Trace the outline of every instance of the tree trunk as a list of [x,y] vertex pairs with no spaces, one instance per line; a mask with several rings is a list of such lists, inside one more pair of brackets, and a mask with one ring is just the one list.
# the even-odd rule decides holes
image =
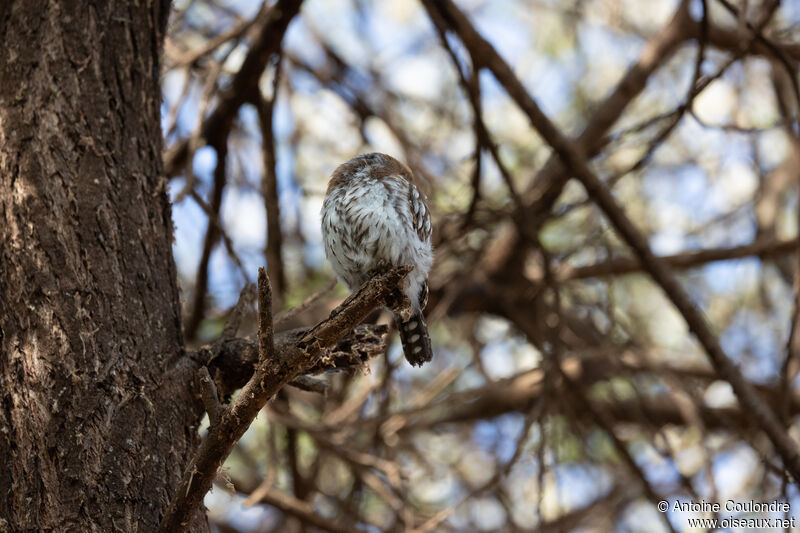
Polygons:
[[[0,299],[0,531],[154,531],[197,441],[196,426],[203,409],[192,393],[190,364],[183,357],[179,301],[172,251],[172,224],[161,160],[159,56],[169,10],[167,0],[86,3],[65,0],[3,0],[0,7]],[[207,530],[202,515],[196,515],[192,531]]]

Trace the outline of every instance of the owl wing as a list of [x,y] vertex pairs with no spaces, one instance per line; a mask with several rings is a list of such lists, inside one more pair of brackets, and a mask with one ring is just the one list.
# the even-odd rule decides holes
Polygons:
[[409,203],[411,212],[413,219],[413,225],[416,232],[420,239],[424,242],[429,242],[431,236],[432,230],[430,213],[424,196],[413,183],[409,182]]

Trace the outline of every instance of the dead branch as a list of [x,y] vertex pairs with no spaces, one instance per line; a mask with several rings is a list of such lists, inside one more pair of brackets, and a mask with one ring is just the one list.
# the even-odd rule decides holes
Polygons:
[[[186,470],[159,529],[160,533],[181,533],[187,530],[191,517],[210,488],[217,471],[264,404],[284,385],[300,373],[313,367],[324,349],[332,346],[343,336],[360,323],[369,312],[380,306],[394,307],[402,298],[399,289],[411,267],[398,267],[369,280],[355,294],[334,310],[329,318],[320,323],[290,345],[278,344],[272,333],[271,297],[268,280],[263,268],[259,270],[259,362],[252,376],[234,401],[224,410],[218,424],[212,426]],[[275,357],[274,353],[281,353],[282,357]]]

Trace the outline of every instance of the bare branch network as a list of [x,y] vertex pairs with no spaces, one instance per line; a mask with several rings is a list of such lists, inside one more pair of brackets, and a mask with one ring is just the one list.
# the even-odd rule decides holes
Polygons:
[[[800,271],[798,233],[800,19],[797,10],[775,1],[653,1],[622,11],[615,2],[466,2],[442,0],[354,2],[338,8],[294,0],[266,1],[256,13],[201,0],[176,5],[165,47],[165,169],[174,206],[178,271],[186,298],[184,329],[194,388],[210,419],[203,441],[173,492],[161,532],[186,531],[205,500],[211,525],[219,531],[526,531],[613,530],[642,515],[646,530],[683,530],[688,526],[655,509],[660,500],[720,501],[729,498],[794,502],[800,476],[798,447]],[[418,371],[404,365],[382,307],[400,306],[395,289],[408,271],[399,268],[374,279],[345,301],[321,255],[318,213],[329,175],[337,164],[368,150],[389,152],[415,170],[432,204],[436,255],[427,310],[435,361]],[[254,291],[252,274],[265,263]]]

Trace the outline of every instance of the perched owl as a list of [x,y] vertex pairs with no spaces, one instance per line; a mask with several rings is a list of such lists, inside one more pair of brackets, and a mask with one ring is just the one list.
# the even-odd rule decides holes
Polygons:
[[390,156],[378,152],[358,156],[339,166],[331,177],[322,209],[322,232],[326,255],[338,277],[353,291],[357,290],[376,269],[385,266],[413,265],[413,269],[406,279],[405,292],[413,307],[412,316],[405,322],[396,315],[403,351],[409,363],[420,366],[432,358],[430,339],[422,311],[426,304],[428,295],[427,276],[433,262],[430,214],[424,196],[415,185],[413,175],[409,168]]

